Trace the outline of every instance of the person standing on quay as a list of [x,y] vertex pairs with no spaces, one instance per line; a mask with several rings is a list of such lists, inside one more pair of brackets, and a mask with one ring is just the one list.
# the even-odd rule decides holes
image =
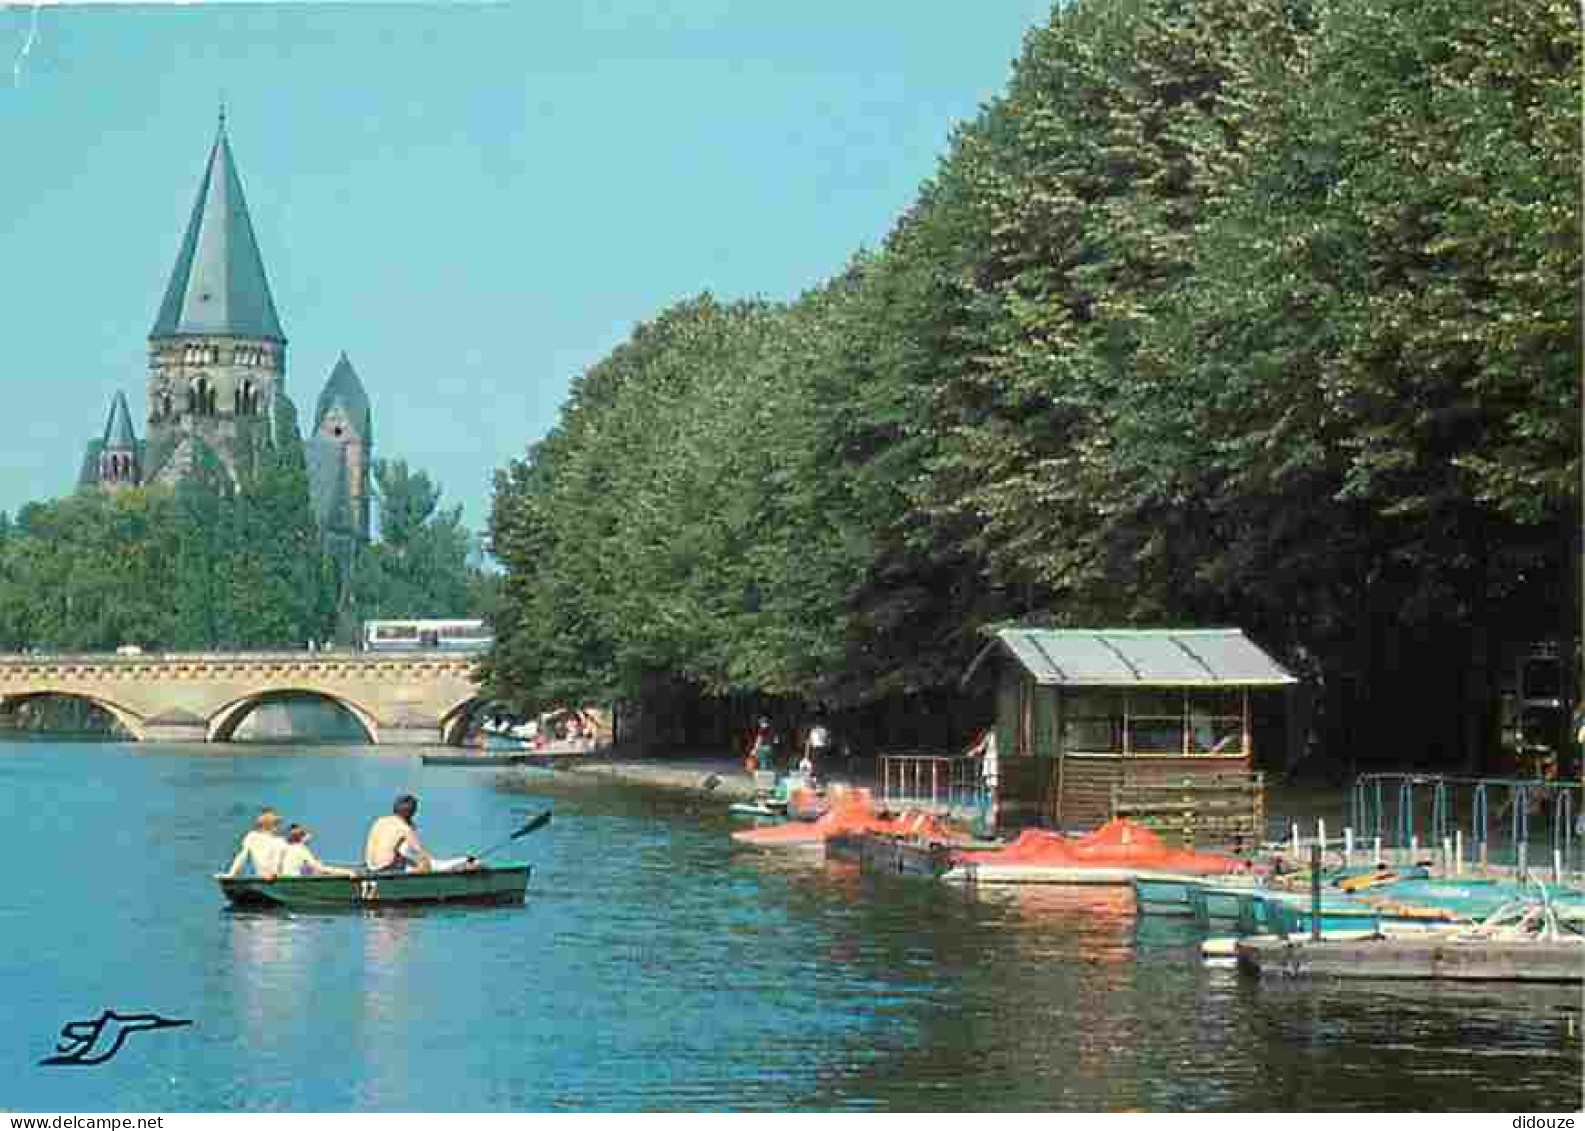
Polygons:
[[774,771],[775,737],[767,717],[760,717],[756,731],[751,738],[745,764],[749,774],[761,769]]
[[817,716],[806,734],[804,755],[811,765],[811,775],[822,774],[828,769],[832,750],[832,735],[822,716]]
[[993,725],[967,752],[967,756],[980,758],[980,776],[984,798],[985,823],[989,832],[994,834],[997,828],[999,816],[999,757],[995,729]]

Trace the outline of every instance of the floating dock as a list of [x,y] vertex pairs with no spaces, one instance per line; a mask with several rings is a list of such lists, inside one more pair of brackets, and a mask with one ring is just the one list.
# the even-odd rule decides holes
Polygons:
[[969,884],[1026,884],[1120,886],[1131,886],[1138,878],[1164,883],[1190,883],[1203,877],[1185,876],[1121,865],[1048,865],[1021,863],[999,864],[981,861],[959,863],[941,875],[944,880]]
[[927,843],[870,833],[840,833],[827,838],[824,843],[826,858],[858,864],[864,872],[922,876],[939,879],[951,866],[952,846],[939,843]]
[[1585,982],[1585,942],[1568,940],[1461,938],[1455,934],[1430,933],[1424,938],[1402,937],[1306,940],[1259,937],[1240,939],[1235,948],[1240,969],[1265,976],[1355,979],[1487,981],[1573,983]]

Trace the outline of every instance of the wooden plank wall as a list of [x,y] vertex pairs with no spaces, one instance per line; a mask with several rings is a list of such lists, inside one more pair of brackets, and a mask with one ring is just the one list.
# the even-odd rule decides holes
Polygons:
[[[1113,818],[1114,792],[1121,787],[1141,787],[1199,779],[1215,779],[1231,774],[1248,775],[1251,761],[1246,757],[1230,758],[1125,758],[1069,757],[1063,767],[1061,824],[1064,829],[1090,830]],[[1048,821],[1056,822],[1056,799],[1053,793],[1046,815]]]
[[1152,775],[1126,779],[1113,790],[1112,814],[1149,827],[1168,842],[1189,847],[1204,845],[1252,847],[1261,841],[1264,830],[1264,774],[1228,770],[1184,776]]
[[[1177,842],[1228,843],[1236,836],[1259,837],[1264,828],[1263,790],[1251,788],[1249,758],[1114,758],[1070,756],[1062,769],[1062,801],[1060,821],[1057,810],[1057,758],[1003,757],[1000,761],[1000,823],[1003,831],[1036,824],[1078,832],[1091,831],[1112,818],[1119,789],[1131,811],[1122,814],[1158,830],[1166,838]],[[1186,801],[1182,783],[1201,781],[1206,788],[1200,801]]]

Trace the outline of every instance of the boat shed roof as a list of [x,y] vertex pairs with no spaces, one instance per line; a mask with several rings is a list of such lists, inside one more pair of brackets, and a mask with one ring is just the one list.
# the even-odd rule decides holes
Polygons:
[[966,684],[989,655],[1011,655],[1039,685],[1110,687],[1148,686],[1279,687],[1299,682],[1238,629],[1065,629],[1006,627],[994,631],[992,641],[974,658],[962,680]]

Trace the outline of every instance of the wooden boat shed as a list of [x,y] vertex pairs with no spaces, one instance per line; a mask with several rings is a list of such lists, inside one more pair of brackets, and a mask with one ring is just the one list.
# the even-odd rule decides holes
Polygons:
[[1296,679],[1237,629],[1072,629],[1001,627],[962,677],[965,688],[977,680],[994,680],[1001,811],[1004,824],[1045,824],[1061,829],[1089,829],[1110,820],[1119,790],[1152,783],[1249,780],[1253,757],[1250,693],[1296,685]]

